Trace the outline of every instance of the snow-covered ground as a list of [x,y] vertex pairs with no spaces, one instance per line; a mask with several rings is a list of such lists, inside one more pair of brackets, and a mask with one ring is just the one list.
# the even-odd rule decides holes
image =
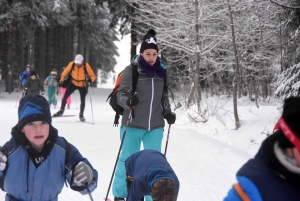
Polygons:
[[[274,115],[278,113],[275,106],[267,106],[261,105],[259,109],[250,105],[253,103],[241,102],[239,108],[239,113],[241,120],[242,126],[238,131],[232,130],[234,124],[232,120],[232,113],[224,116],[228,128],[224,127],[220,122],[212,117],[206,124],[198,123],[199,124],[190,123],[184,110],[177,109],[177,122],[171,127],[167,155],[168,160],[174,169],[180,180],[181,186],[178,201],[195,200],[214,201],[221,200],[225,196],[228,190],[235,181],[235,174],[239,167],[254,155],[254,151],[260,146],[250,141],[254,139],[258,144],[266,135],[260,133],[270,131],[277,119]],[[111,90],[98,88],[93,90],[86,98],[86,105],[85,116],[88,121],[92,121],[94,116],[94,125],[78,122],[78,117],[73,117],[57,118],[53,119],[53,124],[59,131],[59,135],[63,136],[70,142],[76,146],[84,156],[88,158],[93,165],[98,170],[99,176],[98,187],[92,194],[95,200],[103,200],[106,194],[114,165],[120,144],[119,135],[119,129],[112,126],[114,118],[114,113],[107,102],[104,102]],[[0,136],[0,144],[2,145],[10,139],[10,132],[12,127],[16,124],[18,119],[16,102],[17,94],[15,93],[9,94],[3,92],[0,96],[0,125],[1,129]],[[64,188],[58,200],[90,200],[88,196],[82,196],[68,188]],[[73,101],[70,110],[66,110],[65,114],[79,114],[79,94],[76,90],[73,96]],[[0,200],[4,200],[4,193],[0,192]],[[165,132],[164,145],[166,141],[167,127]],[[52,107],[51,112],[53,113],[58,110]],[[230,110],[230,107],[223,106],[225,110]],[[93,115],[90,102],[92,99]],[[188,112],[193,110],[189,108]]]
[[[171,127],[167,154],[167,158],[179,178],[181,185],[178,201],[196,200],[211,201],[218,201],[222,200],[235,181],[235,173],[244,163],[256,153],[262,140],[265,139],[267,133],[271,133],[273,127],[280,115],[280,111],[276,109],[275,100],[271,99],[271,103],[259,102],[260,108],[256,108],[255,104],[244,98],[239,99],[238,106],[241,128],[235,130],[233,114],[232,99],[213,97],[202,101],[214,110],[214,115],[209,117],[207,123],[193,123],[190,118],[198,119],[195,105],[188,109],[180,108],[176,110],[177,122]],[[59,131],[59,135],[64,137],[78,148],[83,155],[88,158],[99,173],[98,187],[92,194],[95,201],[103,200],[106,194],[120,144],[119,135],[119,128],[113,127],[114,113],[109,104],[105,101],[113,86],[112,78],[104,85],[98,85],[99,89],[93,89],[86,99],[85,118],[89,121],[95,121],[94,125],[78,122],[78,117],[54,118],[52,123]],[[11,128],[17,123],[17,93],[0,93],[0,146],[9,140]],[[129,62],[129,36],[125,36],[118,44],[120,56],[116,58],[118,63],[115,69],[117,75]],[[90,200],[89,196],[83,196],[65,187],[59,196],[59,200],[70,200],[74,201],[85,200]],[[70,110],[66,109],[65,114],[79,114],[79,93],[75,90]],[[0,191],[0,201],[4,200],[5,193]],[[167,132],[166,126],[164,140],[165,145]],[[51,109],[52,114],[59,109]],[[112,198],[111,191],[108,197]],[[60,100],[57,105],[60,106]]]

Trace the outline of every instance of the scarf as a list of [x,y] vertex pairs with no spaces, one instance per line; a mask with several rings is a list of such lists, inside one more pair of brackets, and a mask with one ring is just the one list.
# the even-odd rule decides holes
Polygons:
[[152,76],[154,77],[156,76],[165,79],[166,77],[166,69],[162,67],[161,67],[160,63],[160,59],[161,58],[157,57],[156,61],[152,67],[140,54],[138,61],[139,66],[148,76]]

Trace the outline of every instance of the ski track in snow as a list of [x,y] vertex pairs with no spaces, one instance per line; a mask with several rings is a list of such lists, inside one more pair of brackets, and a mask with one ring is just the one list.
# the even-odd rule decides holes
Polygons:
[[[235,181],[235,177],[236,171],[252,156],[242,150],[232,147],[214,139],[198,133],[193,130],[177,128],[176,124],[171,126],[167,154],[167,158],[177,175],[180,181],[180,188],[178,201],[189,201],[193,200],[212,201],[217,201],[222,200]],[[84,115],[87,121],[92,122],[92,116],[90,99],[92,99],[94,121],[94,125],[78,122],[79,108],[80,101],[78,90],[72,96],[72,100],[71,109],[65,109],[65,115],[76,114],[76,117],[58,118],[51,119],[53,126],[58,129],[59,135],[64,137],[71,143],[77,147],[83,156],[87,158],[98,172],[98,187],[92,194],[94,201],[103,200],[106,194],[120,144],[119,133],[119,127],[113,127],[114,113],[109,104],[105,101],[111,89],[93,89],[93,93],[91,97],[87,95]],[[18,121],[16,102],[17,93],[15,92],[10,94],[6,93],[0,93],[0,109],[1,113],[0,120],[1,131],[0,136],[0,146],[10,139],[10,133],[11,129]],[[59,196],[59,200],[70,200],[74,201],[85,200],[90,200],[88,195],[83,196],[77,192],[73,191],[69,188],[64,187],[61,194]],[[168,127],[166,125],[163,143],[162,152],[164,152]],[[51,108],[51,113],[57,112],[62,101],[58,100],[58,108],[56,109]],[[0,201],[5,199],[5,192],[0,191]],[[112,200],[113,196],[110,189],[109,198]]]

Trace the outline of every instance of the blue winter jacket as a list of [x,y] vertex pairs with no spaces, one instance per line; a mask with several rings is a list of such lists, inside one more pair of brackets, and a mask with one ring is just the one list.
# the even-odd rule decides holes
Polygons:
[[180,185],[177,177],[175,173],[166,159],[164,155],[157,151],[153,150],[142,150],[132,155],[125,161],[125,165],[126,171],[128,176],[134,176],[133,181],[130,187],[126,201],[139,201],[143,197],[150,194],[151,186],[152,188],[153,183],[159,179],[164,178],[172,179],[175,183],[177,188],[177,196],[178,194]]
[[[275,159],[275,155],[273,155],[272,149],[274,149],[274,143],[278,135],[274,134],[265,140],[255,158],[250,160],[245,164],[242,167],[237,173],[237,180],[243,190],[247,195],[251,201],[300,201],[300,180],[299,184],[295,184],[288,182],[282,174],[285,171]],[[228,195],[224,199],[224,201],[243,201],[240,197],[234,187],[228,192]],[[275,162],[276,165],[269,165]],[[293,175],[297,178],[300,175]],[[279,169],[274,169],[275,166]]]
[[21,81],[22,86],[24,86],[25,83],[28,77],[30,77],[30,72],[26,71],[28,70],[23,70],[25,71],[21,74],[20,74],[19,78]]
[[[56,141],[53,146],[48,157],[40,164],[37,168],[29,157],[25,148],[16,142],[14,138],[9,141],[6,148],[8,156],[8,160],[5,177],[4,178],[4,190],[7,192],[5,201],[54,201],[58,200],[58,195],[61,191],[64,185],[65,177],[70,185],[70,173],[72,164],[79,161],[83,161],[92,167],[88,160],[84,158],[74,146],[70,144],[70,153],[68,158],[68,162],[65,167],[65,159],[66,155],[65,151],[66,145],[66,141],[61,137],[57,136]],[[93,168],[94,180],[89,186],[89,190],[92,191],[97,187],[97,182],[98,176],[97,171]],[[81,194],[88,194],[87,190],[80,191]],[[0,179],[4,173],[0,170]],[[76,186],[75,182],[72,186]]]

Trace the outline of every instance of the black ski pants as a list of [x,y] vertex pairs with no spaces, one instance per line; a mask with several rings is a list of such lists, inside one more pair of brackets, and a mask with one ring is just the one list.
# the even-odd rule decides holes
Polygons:
[[80,107],[80,113],[84,114],[85,104],[85,100],[87,93],[87,88],[85,87],[80,87],[76,86],[71,82],[68,86],[64,95],[64,96],[62,100],[61,109],[64,110],[65,108],[67,98],[68,98],[77,88],[80,94],[80,102],[81,100]]

